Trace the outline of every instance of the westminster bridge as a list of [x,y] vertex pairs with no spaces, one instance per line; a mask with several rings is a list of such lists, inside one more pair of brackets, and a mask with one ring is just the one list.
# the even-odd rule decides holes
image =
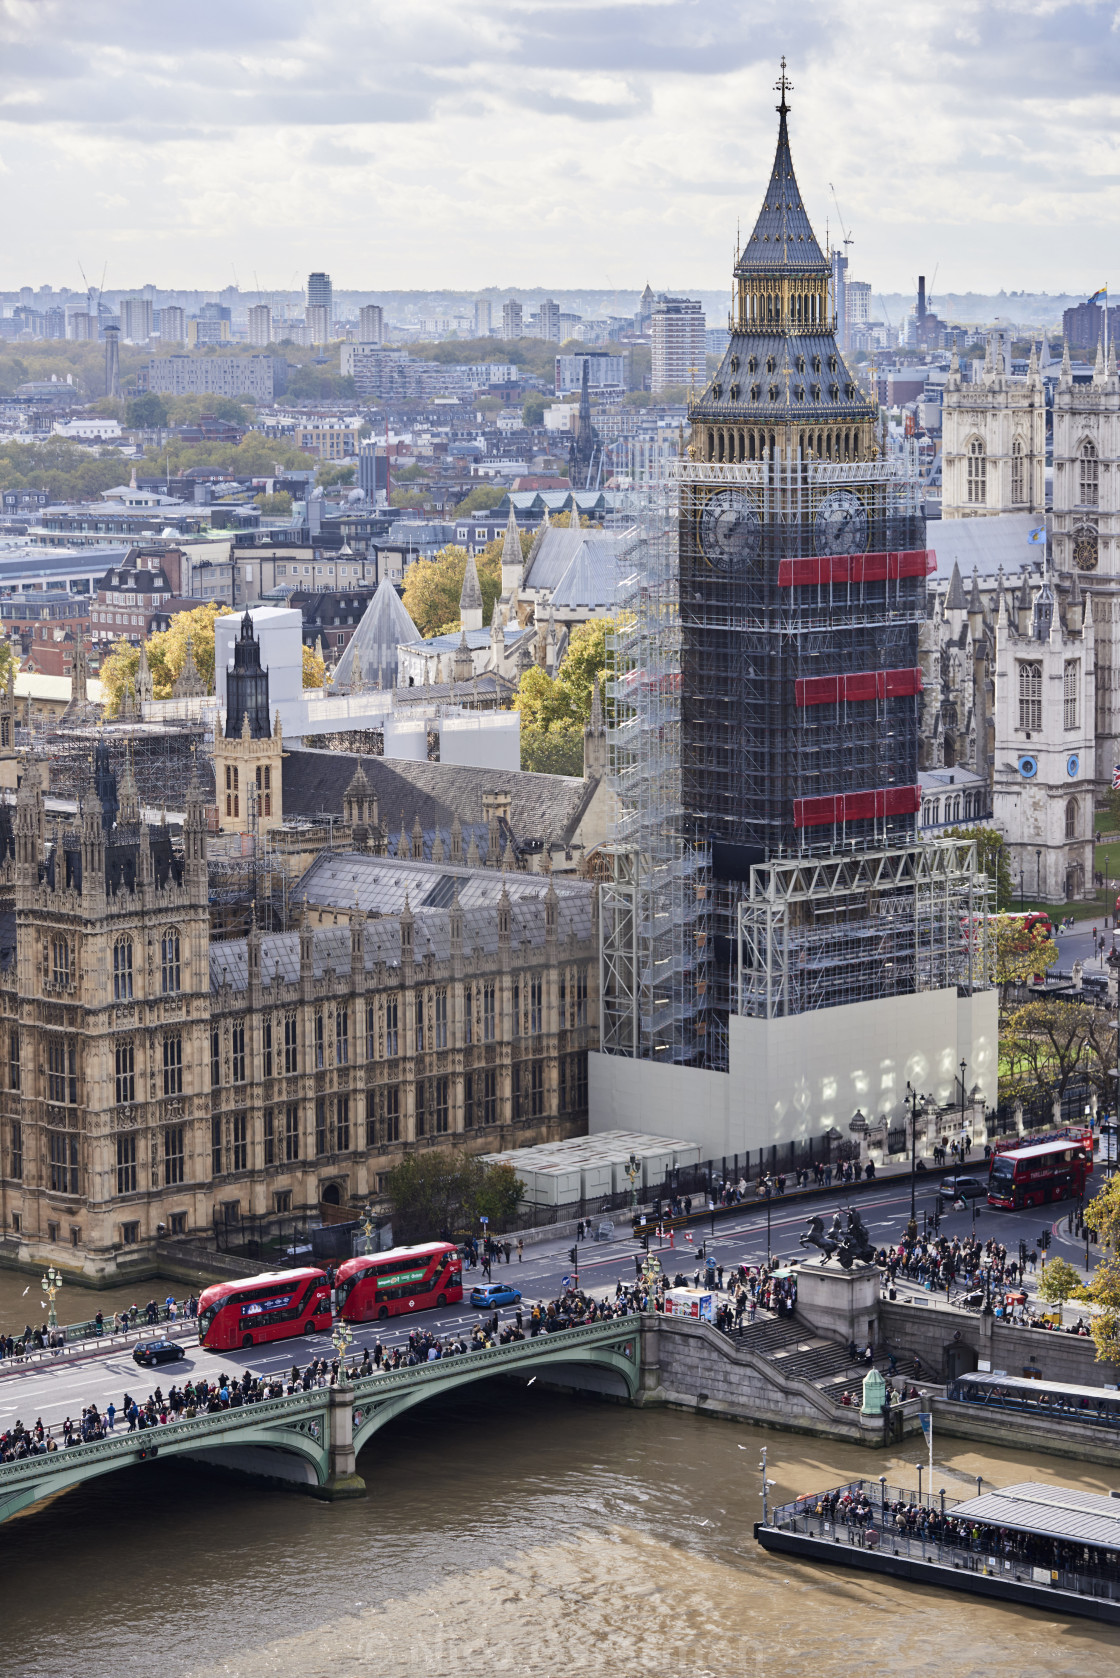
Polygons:
[[149,1460],[183,1457],[227,1471],[276,1482],[327,1499],[362,1496],[367,1488],[356,1470],[356,1456],[382,1427],[415,1405],[481,1379],[497,1376],[544,1376],[559,1385],[584,1387],[624,1400],[637,1400],[641,1377],[642,1318],[628,1315],[395,1370],[353,1378],[344,1384],[256,1402],[0,1464],[0,1523],[38,1502],[84,1482]]

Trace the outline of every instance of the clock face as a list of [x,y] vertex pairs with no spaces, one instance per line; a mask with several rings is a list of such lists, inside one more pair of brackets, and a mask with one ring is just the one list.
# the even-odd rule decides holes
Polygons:
[[1073,540],[1073,556],[1074,564],[1079,570],[1088,571],[1096,569],[1098,562],[1098,551],[1097,532],[1090,528],[1083,528],[1075,532]]
[[841,489],[830,493],[821,500],[817,511],[814,529],[816,552],[826,555],[843,555],[866,552],[869,528],[868,516],[863,503],[853,491]]
[[717,492],[706,501],[699,517],[699,539],[702,552],[713,568],[722,571],[733,571],[753,561],[758,552],[761,538],[761,523],[756,506],[747,492],[739,489],[726,489]]

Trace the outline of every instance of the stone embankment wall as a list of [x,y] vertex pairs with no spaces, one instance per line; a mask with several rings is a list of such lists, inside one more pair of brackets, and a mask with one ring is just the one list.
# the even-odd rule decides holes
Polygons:
[[[876,1445],[882,1442],[883,1428],[881,1418],[861,1418],[858,1410],[839,1406],[807,1380],[785,1376],[771,1360],[741,1343],[734,1343],[704,1322],[648,1315],[643,1318],[641,1371],[642,1383],[637,1402],[642,1405],[669,1405],[709,1415]],[[906,1416],[907,1431],[917,1426],[916,1417]]]
[[[1036,1369],[1043,1379],[1082,1385],[1116,1385],[1120,1378],[1116,1365],[1097,1363],[1093,1340],[1065,1333],[1009,1327],[992,1317],[936,1304],[918,1306],[884,1299],[879,1307],[880,1343],[889,1350],[919,1354],[930,1381],[941,1382],[986,1359],[992,1368],[1017,1377]],[[967,1359],[958,1370],[951,1366],[962,1359],[952,1351],[953,1346],[967,1348],[977,1362]]]

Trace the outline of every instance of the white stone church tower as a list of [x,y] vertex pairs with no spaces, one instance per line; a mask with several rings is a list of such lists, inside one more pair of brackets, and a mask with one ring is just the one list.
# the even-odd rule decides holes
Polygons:
[[1065,618],[1049,582],[1023,587],[1014,603],[1001,594],[995,637],[995,745],[992,782],[994,823],[1007,840],[1013,879],[1026,897],[1061,903],[1080,897],[1092,883],[1094,806],[1096,635],[1094,623],[1095,598],[1084,600],[1075,575],[1064,600]]
[[1045,507],[1045,392],[1033,349],[1026,379],[1012,378],[989,343],[983,371],[978,382],[963,382],[955,350],[944,392],[943,419],[942,518],[988,517],[1009,512],[1044,514]]
[[1111,786],[1115,764],[1120,763],[1120,386],[1113,347],[1106,358],[1100,347],[1091,385],[1074,384],[1067,349],[1053,407],[1053,483],[1052,556],[1056,575],[1078,575],[1082,589],[1091,584],[1098,646],[1096,685],[1096,774],[1102,786]]

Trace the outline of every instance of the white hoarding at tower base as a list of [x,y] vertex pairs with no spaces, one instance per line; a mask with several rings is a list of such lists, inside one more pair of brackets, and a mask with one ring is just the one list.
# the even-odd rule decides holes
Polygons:
[[773,1020],[729,1016],[729,1064],[726,1072],[592,1052],[589,1056],[590,1132],[629,1127],[697,1143],[702,1158],[719,1158],[797,1140],[817,1139],[834,1126],[848,1138],[851,1119],[858,1109],[874,1122],[884,1112],[893,1121],[904,1121],[907,1083],[942,1106],[960,1100],[960,1061],[966,1062],[969,1089],[978,1086],[987,1105],[996,1104],[998,1065],[997,995],[993,989],[964,997],[948,989],[851,1004]]

